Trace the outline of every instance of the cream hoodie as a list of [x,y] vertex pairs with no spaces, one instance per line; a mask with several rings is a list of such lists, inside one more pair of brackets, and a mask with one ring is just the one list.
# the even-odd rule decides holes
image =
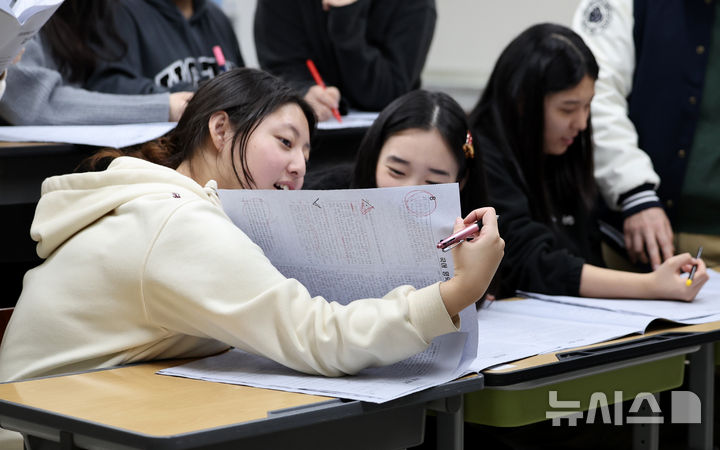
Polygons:
[[25,274],[23,290],[0,348],[0,380],[14,380],[164,358],[191,357],[213,354],[232,346],[266,356],[300,371],[333,376],[360,371],[363,367],[390,364],[424,350],[434,337],[457,330],[443,304],[437,284],[417,290],[409,286],[398,287],[381,299],[362,299],[345,306],[310,295],[302,284],[279,273],[256,245],[224,215],[212,181],[204,188],[174,170],[134,158],[118,157],[106,171],[50,177],[44,183],[31,231],[39,255],[47,261]]

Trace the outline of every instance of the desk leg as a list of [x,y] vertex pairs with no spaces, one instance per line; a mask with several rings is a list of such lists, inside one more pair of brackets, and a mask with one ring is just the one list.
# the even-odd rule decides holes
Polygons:
[[688,448],[694,450],[709,449],[713,449],[713,440],[714,376],[715,369],[714,360],[714,343],[701,345],[700,350],[689,355],[688,382],[688,389],[696,394],[700,400],[701,404],[701,422],[698,424],[689,424]]
[[434,403],[429,407],[436,411],[437,419],[437,426],[436,449],[462,450],[464,447],[464,421],[463,398],[462,394],[444,399],[441,405]]
[[[632,428],[633,434],[633,450],[657,450],[659,447],[659,423],[635,423]],[[652,412],[648,406],[647,402],[643,402],[638,415],[644,417],[648,417],[652,416]],[[655,401],[659,403],[659,394],[650,394],[655,397]]]

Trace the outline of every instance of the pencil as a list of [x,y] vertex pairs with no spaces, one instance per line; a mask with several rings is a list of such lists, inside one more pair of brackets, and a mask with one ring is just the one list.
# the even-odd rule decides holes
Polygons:
[[[697,264],[694,264],[692,268],[689,276],[687,280],[686,279],[686,284],[687,286],[691,286],[693,282],[693,279],[697,269]],[[703,248],[701,245],[698,250],[697,254],[695,258],[698,259],[700,258],[702,254]]]

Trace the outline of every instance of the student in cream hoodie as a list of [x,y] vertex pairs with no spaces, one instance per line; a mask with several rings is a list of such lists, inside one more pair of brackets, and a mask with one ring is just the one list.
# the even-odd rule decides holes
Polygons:
[[[301,189],[315,118],[309,106],[285,84],[269,74],[253,69],[234,69],[209,81],[196,92],[174,131],[163,140],[143,146],[131,156],[119,156],[119,151],[100,152],[88,164],[92,171],[48,178],[44,183],[31,232],[44,263],[26,274],[23,290],[0,348],[0,379],[7,381],[164,358],[204,356],[219,352],[232,346],[266,356],[302,372],[332,376],[354,373],[366,367],[394,363],[425,349],[434,337],[458,330],[458,312],[482,297],[503,255],[503,246],[492,207],[475,210],[464,219],[465,224],[482,219],[483,226],[478,238],[455,249],[455,278],[425,287],[400,286],[381,299],[362,299],[343,306],[320,297],[311,297],[303,285],[282,275],[251,240],[224,215],[215,189],[219,188]],[[466,226],[458,218],[456,230]]]

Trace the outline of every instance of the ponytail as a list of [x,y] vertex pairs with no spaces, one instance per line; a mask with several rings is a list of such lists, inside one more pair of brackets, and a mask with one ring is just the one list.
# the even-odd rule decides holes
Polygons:
[[173,146],[171,132],[170,134],[149,142],[119,149],[113,148],[104,148],[95,153],[81,162],[76,171],[101,171],[106,169],[115,158],[123,156],[130,156],[175,169],[182,162],[172,150]]

